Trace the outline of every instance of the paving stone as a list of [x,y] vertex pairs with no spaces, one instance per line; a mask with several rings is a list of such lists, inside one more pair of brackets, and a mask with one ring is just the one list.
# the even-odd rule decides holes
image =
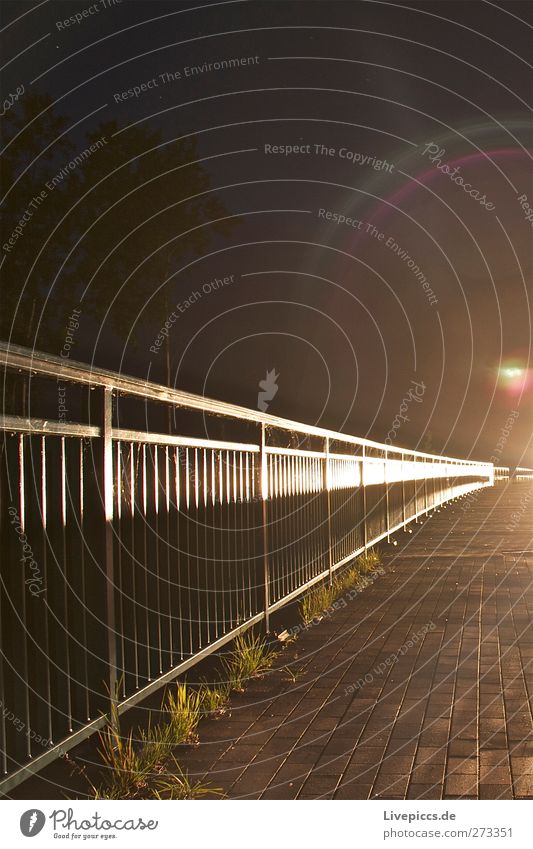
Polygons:
[[373,793],[383,795],[387,798],[389,793],[392,796],[404,798],[409,780],[409,775],[385,773],[380,772],[377,778],[373,789]]
[[477,797],[477,780],[475,776],[465,775],[447,775],[445,782],[445,792],[447,796],[458,796]]
[[524,775],[514,779],[513,783],[516,796],[529,798],[533,797],[533,775]]
[[480,768],[480,782],[487,784],[503,784],[510,785],[510,773],[507,766],[482,765]]
[[451,773],[477,775],[478,769],[477,759],[471,758],[449,757],[446,766],[447,773]]
[[351,783],[341,784],[335,793],[334,799],[355,800],[361,800],[368,799],[372,788],[372,784],[362,784],[355,782],[349,782]]
[[480,783],[479,788],[479,799],[512,799],[513,797],[512,791],[510,785],[492,784],[488,784]]
[[406,799],[440,799],[442,794],[442,790],[440,786],[436,786],[433,784],[411,784],[408,789]]
[[523,775],[533,775],[533,757],[516,757],[511,753],[511,767],[514,776],[519,777]]
[[444,770],[442,765],[433,765],[429,764],[427,765],[421,765],[415,767],[412,773],[412,778],[413,782],[422,784],[427,783],[433,783],[442,781]]

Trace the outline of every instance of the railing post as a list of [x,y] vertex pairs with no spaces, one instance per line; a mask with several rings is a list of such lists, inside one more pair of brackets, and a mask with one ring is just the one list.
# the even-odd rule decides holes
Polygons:
[[424,496],[425,512],[426,518],[428,513],[428,497],[427,480],[427,476],[428,458],[424,458]]
[[264,422],[261,425],[261,485],[262,507],[263,550],[264,603],[265,623],[265,631],[269,632],[270,582],[269,554],[268,541],[268,499],[269,495],[268,472],[268,468],[266,448],[266,426]]
[[368,541],[367,518],[367,504],[366,491],[365,470],[366,448],[363,444],[362,449],[361,478],[361,482],[363,494],[363,525],[364,547],[366,551]]
[[332,541],[331,534],[331,504],[329,480],[329,437],[325,437],[324,444],[324,449],[325,455],[323,473],[323,486],[326,493],[327,525],[328,564],[329,572],[329,584],[331,587],[333,572],[333,557],[331,545]]
[[117,673],[114,576],[113,547],[114,487],[113,472],[112,417],[112,392],[110,388],[104,387],[103,392],[102,438],[103,484],[103,499],[105,519],[105,554],[107,637],[109,672],[109,694],[113,706],[117,697]]

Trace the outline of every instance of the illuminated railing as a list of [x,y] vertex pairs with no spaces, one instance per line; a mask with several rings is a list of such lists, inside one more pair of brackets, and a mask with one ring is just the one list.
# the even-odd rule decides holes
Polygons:
[[516,467],[514,471],[513,476],[516,480],[528,480],[533,479],[533,469],[525,467]]
[[446,501],[494,483],[493,465],[405,450],[280,418],[0,343],[7,411],[3,417],[1,606],[0,739],[4,792],[98,728],[109,706],[108,693],[116,694],[120,712],[132,706],[252,625],[268,626],[272,613],[342,567],[368,547],[384,540]]
[[500,480],[504,480],[509,479],[510,475],[510,468],[501,466],[494,466],[494,481]]

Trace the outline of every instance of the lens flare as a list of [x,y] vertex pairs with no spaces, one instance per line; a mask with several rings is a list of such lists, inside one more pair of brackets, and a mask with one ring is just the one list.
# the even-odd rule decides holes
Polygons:
[[499,386],[514,395],[518,395],[531,385],[532,381],[532,373],[523,362],[516,360],[503,362],[498,369],[498,382]]

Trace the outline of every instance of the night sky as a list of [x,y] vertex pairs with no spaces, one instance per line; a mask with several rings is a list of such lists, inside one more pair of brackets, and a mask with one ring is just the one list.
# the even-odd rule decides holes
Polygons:
[[277,384],[267,412],[384,441],[403,402],[409,410],[391,437],[396,444],[482,459],[491,458],[511,415],[500,463],[533,466],[530,351],[533,203],[531,102],[533,5],[528,2],[252,2],[192,3],[126,0],[59,2],[2,2],[2,233],[3,339],[18,344],[171,384],[178,388],[257,408],[261,380]]

